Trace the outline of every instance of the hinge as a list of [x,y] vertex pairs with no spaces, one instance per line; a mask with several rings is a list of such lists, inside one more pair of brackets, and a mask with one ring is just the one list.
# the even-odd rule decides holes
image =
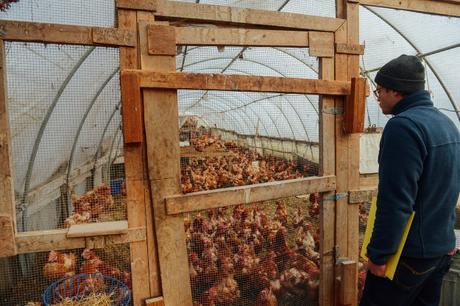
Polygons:
[[323,197],[323,201],[335,201],[349,197],[348,196],[348,192],[341,192],[343,193],[338,193],[331,195],[325,196]]
[[334,107],[326,107],[322,109],[322,113],[337,115],[338,114],[342,114],[344,113],[344,109],[341,107],[336,108]]

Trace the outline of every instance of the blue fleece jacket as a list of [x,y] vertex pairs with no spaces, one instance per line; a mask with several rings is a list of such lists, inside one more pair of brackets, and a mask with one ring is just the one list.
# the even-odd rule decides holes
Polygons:
[[412,94],[402,99],[392,110],[394,117],[388,121],[381,138],[379,156],[379,180],[376,217],[373,234],[367,250],[368,256],[375,264],[384,264],[396,250],[409,216],[415,210],[415,217],[403,251],[403,256],[422,258],[438,257],[446,254],[455,247],[454,225],[455,221],[455,210],[460,188],[460,136],[457,128],[451,120],[435,108],[428,92],[423,90]]

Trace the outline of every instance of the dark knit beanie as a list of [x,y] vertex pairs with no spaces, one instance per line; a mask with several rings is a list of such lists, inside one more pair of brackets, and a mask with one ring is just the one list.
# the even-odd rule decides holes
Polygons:
[[377,73],[375,80],[377,84],[385,88],[408,94],[424,89],[425,85],[425,74],[424,67],[418,57],[407,55],[402,55],[392,60],[383,66]]

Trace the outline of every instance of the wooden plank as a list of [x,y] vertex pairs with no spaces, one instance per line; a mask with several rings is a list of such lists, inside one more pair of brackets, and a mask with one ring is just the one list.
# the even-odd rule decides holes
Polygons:
[[360,175],[360,180],[359,178],[360,184],[359,183],[360,189],[377,189],[379,180],[378,178],[378,174],[368,174],[364,175]]
[[15,254],[16,250],[14,238],[16,231],[16,215],[12,174],[11,147],[11,142],[9,121],[8,108],[8,100],[6,79],[6,59],[4,42],[0,40],[0,217],[0,228],[1,236],[0,240],[5,247],[0,249],[0,256],[10,256]]
[[[339,305],[344,306],[351,306],[356,305],[356,299],[355,295],[356,293],[352,285],[356,283],[357,275],[358,273],[357,262],[352,260],[345,260],[340,262],[340,268],[341,274],[340,278],[341,288],[338,298],[339,302]],[[350,283],[351,285],[346,285]]]
[[189,45],[212,46],[246,46],[269,47],[308,47],[309,43],[308,37],[310,32],[304,31],[292,31],[270,30],[235,28],[194,27],[175,27],[176,45]]
[[451,16],[457,17],[460,16],[460,6],[458,2],[446,1],[419,0],[418,0],[359,0],[360,5],[367,5],[405,10],[433,14]]
[[352,77],[351,80],[351,94],[347,96],[347,100],[345,104],[345,110],[344,117],[345,115],[344,128],[346,133],[363,133],[364,129],[365,113],[365,109],[366,83],[366,79],[362,78]]
[[[18,255],[19,254],[41,252],[45,252],[53,250],[62,250],[78,248],[83,248],[86,246],[86,242],[85,238],[68,238],[66,237],[68,229],[57,229],[55,230],[50,230],[30,232],[25,232],[17,233],[16,237],[15,237]],[[105,237],[105,245],[110,244],[119,244],[132,243],[138,241],[145,241],[146,237],[146,231],[144,226],[139,228],[130,228],[127,234],[117,235]]]
[[[160,89],[143,89],[144,105],[144,120],[147,148],[148,171],[152,195],[155,228],[158,246],[158,253],[161,276],[162,294],[166,305],[192,305],[192,297],[185,237],[185,232],[183,228],[183,218],[179,216],[167,216],[164,203],[164,198],[170,195],[180,193],[180,160],[177,91]],[[175,71],[176,60],[174,56],[156,55],[151,57],[148,53],[147,31],[148,23],[139,21],[141,68],[159,71]],[[175,45],[175,40],[170,40],[168,44]]]
[[15,41],[37,42],[48,43],[91,45],[122,46],[133,46],[135,42],[135,33],[127,30],[123,30],[69,25],[15,21],[0,20],[0,38],[4,40]]
[[92,28],[92,34],[93,42],[97,44],[104,45],[130,46],[136,46],[137,41],[136,32],[131,30],[114,28]]
[[12,256],[17,254],[16,245],[14,235],[15,235],[11,215],[2,213],[0,213],[0,246],[1,244],[0,253],[0,257]]
[[[124,144],[125,172],[126,178],[128,227],[146,227],[146,232],[147,241],[134,242],[130,243],[130,249],[131,269],[133,292],[133,305],[143,305],[143,301],[147,298],[152,296],[153,292],[158,293],[151,285],[153,281],[158,283],[158,279],[154,277],[156,266],[149,261],[156,258],[154,254],[151,255],[149,247],[151,243],[156,242],[151,237],[153,230],[150,224],[146,221],[149,217],[147,210],[149,203],[149,199],[146,195],[145,189],[146,187],[145,182],[143,153],[145,148],[145,140],[140,145],[136,144]],[[135,70],[139,67],[137,38],[136,41],[136,46],[132,48],[120,47],[120,69],[130,68]],[[137,35],[137,15],[135,11],[121,10],[118,10],[118,25],[120,29],[126,29],[134,31]],[[141,105],[141,130],[143,135],[142,103]]]
[[134,74],[121,74],[121,87],[122,103],[123,135],[125,144],[130,144],[141,143],[143,140],[143,131],[142,112],[141,91],[138,76]]
[[67,233],[67,238],[87,237],[98,236],[125,234],[128,232],[128,223],[126,220],[116,221],[97,223],[79,224],[71,225]]
[[183,195],[177,195],[166,197],[166,206],[167,214],[171,215],[214,208],[230,206],[241,204],[247,204],[269,200],[317,192],[323,192],[335,189],[335,176],[326,176],[324,177],[312,177],[290,180],[272,182],[254,185],[236,187],[199,192]]
[[232,152],[228,151],[210,150],[206,148],[201,152],[200,151],[196,151],[194,147],[180,147],[180,157],[197,158],[207,158],[223,156],[229,156],[233,154]]
[[151,298],[146,300],[145,302],[145,306],[165,306],[163,297],[154,297],[156,298]]
[[175,35],[175,31],[174,27],[162,25],[149,25],[147,30],[148,40],[148,53],[151,55],[169,55],[176,56],[176,45],[169,42],[176,40]]
[[377,190],[376,188],[374,189],[366,189],[354,190],[350,190],[349,193],[348,203],[351,204],[356,204],[366,202],[370,202],[372,198],[376,196],[377,194]]
[[317,57],[334,57],[334,34],[325,32],[309,32],[309,55]]
[[336,43],[335,46],[335,52],[341,54],[348,54],[363,55],[364,53],[365,46],[364,45],[356,44]]
[[[335,247],[335,202],[322,200],[320,214],[320,224],[321,228],[320,233],[320,279],[319,298],[321,306],[330,306],[334,305],[334,275]],[[320,176],[335,175],[335,116],[331,113],[322,112],[320,114]],[[320,58],[319,69],[320,67],[320,78],[324,80],[330,80],[334,79],[334,62],[333,58]],[[335,107],[335,102],[333,97],[325,96],[321,96],[319,106],[321,110]],[[323,193],[323,198],[334,195],[334,192]]]
[[214,23],[223,24],[232,24],[248,26],[261,26],[275,28],[301,29],[306,30],[325,31],[334,32],[343,24],[344,20],[327,17],[310,16],[302,14],[288,13],[284,13],[262,10],[240,8],[216,5],[199,4],[171,1],[157,0],[146,2],[142,0],[118,0],[117,6],[119,8],[148,10],[154,12],[155,20],[169,20],[184,19],[196,22]]
[[157,1],[153,0],[117,0],[117,8],[120,9],[142,10],[149,11],[154,11],[156,6],[155,2]]
[[165,73],[146,70],[122,70],[122,74],[138,74],[141,88],[187,89],[200,89],[230,91],[264,92],[287,93],[310,94],[341,95],[348,95],[350,92],[350,82],[345,82],[330,80],[323,80],[292,78],[236,75],[210,74],[191,73],[177,72]]

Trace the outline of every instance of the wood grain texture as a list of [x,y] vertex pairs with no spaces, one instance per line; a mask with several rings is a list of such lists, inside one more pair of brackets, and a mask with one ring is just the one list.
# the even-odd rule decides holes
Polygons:
[[183,45],[218,46],[246,46],[269,47],[308,47],[309,43],[308,38],[309,32],[305,31],[292,31],[270,30],[235,28],[196,27],[175,27],[176,37],[176,45]]
[[[145,148],[143,138],[141,143],[125,143],[124,148],[124,152],[127,198],[127,204],[128,224],[129,228],[142,227],[146,227],[146,238],[150,235],[153,230],[147,221],[146,208],[150,204],[145,195],[145,180],[143,154]],[[156,279],[150,275],[155,273],[156,266],[150,264],[150,259],[156,257],[149,254],[149,244],[154,243],[151,239],[130,243],[130,248],[131,270],[133,290],[133,304],[137,306],[143,305],[145,299],[152,296],[153,292],[151,281]],[[127,29],[136,32],[136,45],[134,48],[120,47],[120,69],[128,68],[133,69],[139,68],[138,52],[137,15],[135,11],[131,11],[118,9],[118,25],[120,29]],[[141,118],[141,132],[143,137],[143,122]]]
[[[330,306],[334,305],[334,279],[335,273],[334,269],[335,251],[335,202],[321,200],[320,223],[321,228],[320,233],[320,278],[319,299],[322,306]],[[322,111],[320,114],[320,176],[335,175],[335,115]],[[320,78],[323,80],[334,80],[334,58],[320,58]],[[327,96],[321,96],[319,108],[322,110],[335,107],[335,102],[333,97]],[[322,198],[332,196],[335,192],[322,193]]]
[[123,46],[134,46],[135,42],[135,32],[125,29],[109,28],[89,27],[57,24],[14,21],[0,20],[0,37],[4,40],[49,43],[88,45]]
[[285,93],[310,94],[341,95],[348,95],[350,92],[350,82],[346,82],[330,80],[323,80],[292,78],[252,76],[238,75],[207,74],[193,73],[183,73],[177,72],[165,73],[146,70],[123,70],[121,74],[138,74],[141,88],[187,89],[200,89],[230,91],[266,92]]
[[76,224],[69,227],[67,234],[67,238],[86,237],[98,236],[113,235],[126,234],[128,231],[128,223],[125,219],[121,221],[116,221],[96,223],[80,224]]
[[149,25],[147,30],[148,40],[148,53],[151,55],[165,55],[176,56],[176,44],[171,44],[171,42],[176,40],[175,35],[176,35],[175,28],[170,26],[160,25]]
[[166,209],[168,214],[177,214],[214,208],[259,202],[274,199],[282,198],[315,192],[323,192],[335,189],[335,176],[326,176],[324,177],[313,177],[291,180],[279,181],[247,186],[243,186],[207,191],[198,192],[185,195],[175,195],[166,198]]
[[351,80],[351,94],[347,98],[345,103],[344,122],[344,128],[346,133],[363,133],[364,129],[365,114],[366,92],[366,79],[362,78],[352,77]]
[[[165,89],[143,89],[144,107],[144,120],[147,148],[148,171],[152,195],[155,229],[158,247],[158,252],[161,277],[162,294],[166,305],[192,305],[192,299],[185,239],[185,233],[183,229],[183,218],[179,216],[167,216],[165,211],[164,198],[180,192],[180,161],[177,90]],[[152,56],[148,54],[148,38],[147,33],[148,23],[139,21],[141,68],[159,71],[175,71],[175,56],[159,55]],[[175,40],[171,40],[167,43],[175,46]]]
[[334,32],[343,24],[344,20],[328,17],[310,16],[302,14],[286,13],[275,12],[263,10],[239,8],[226,6],[199,4],[171,1],[159,0],[150,1],[135,0],[118,0],[118,8],[137,9],[148,10],[153,12],[157,20],[163,19],[170,20],[180,19],[181,20],[190,20],[196,22],[242,25],[247,26],[261,26],[273,28],[284,28]]
[[334,34],[326,32],[309,32],[309,55],[316,57],[334,57]]
[[[86,240],[84,237],[78,238],[67,238],[67,233],[68,229],[57,229],[55,230],[51,230],[17,233],[15,238],[17,247],[17,253],[20,254],[26,253],[45,252],[53,250],[62,250],[80,248],[86,247]],[[119,235],[109,236],[104,238],[104,245],[121,244],[145,241],[146,238],[145,227],[140,227],[138,228],[129,228],[128,233]]]

